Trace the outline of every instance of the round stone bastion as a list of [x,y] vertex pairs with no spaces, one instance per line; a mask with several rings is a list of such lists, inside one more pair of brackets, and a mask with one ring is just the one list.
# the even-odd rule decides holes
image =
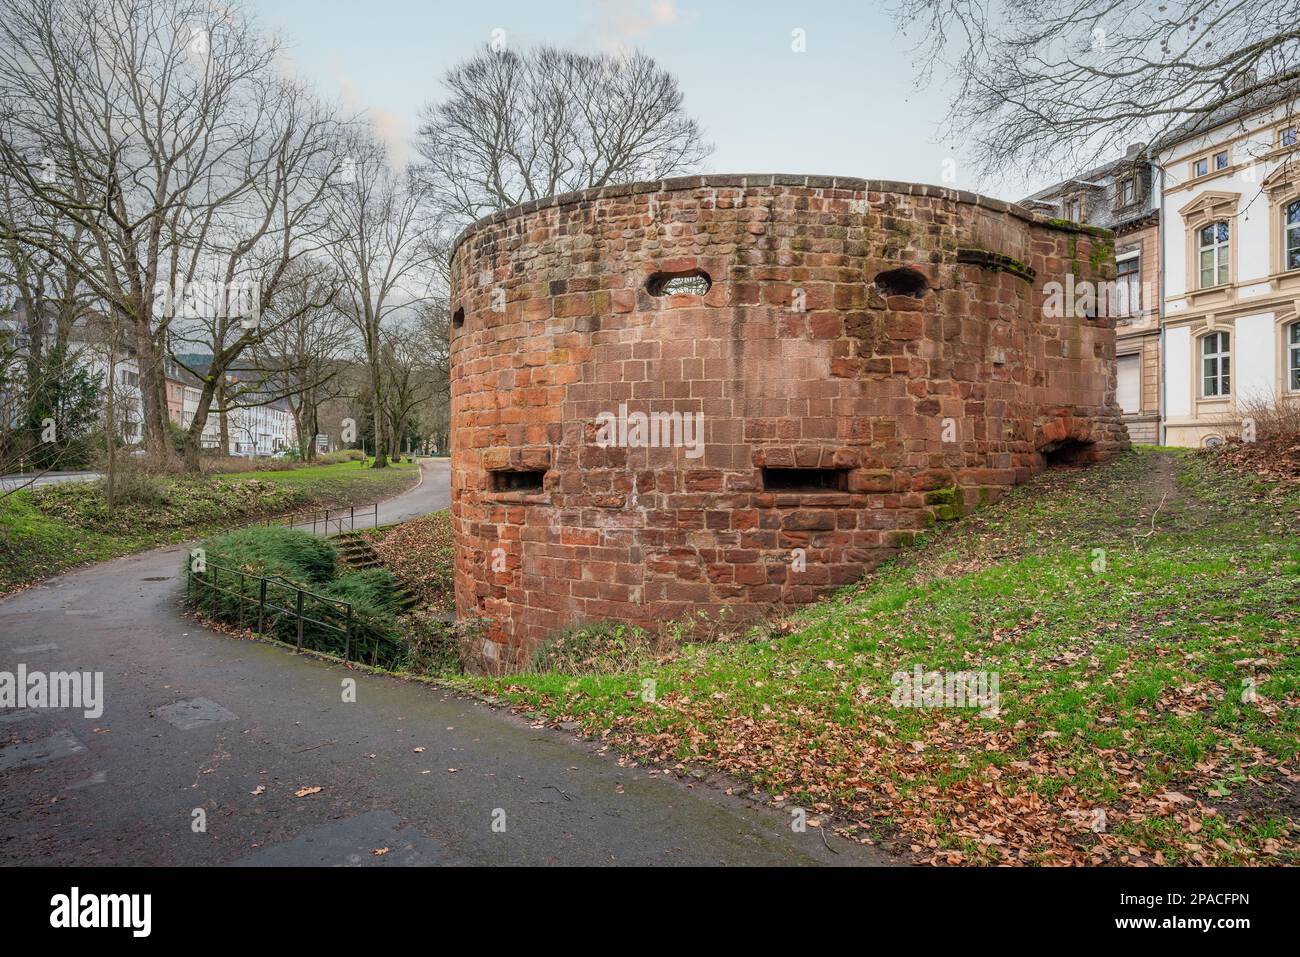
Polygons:
[[767,174],[698,176],[585,190],[507,209],[470,225],[458,239],[451,260],[451,475],[457,618],[474,621],[486,668],[515,667],[557,629],[606,619],[654,627],[701,613],[738,622],[813,599],[855,580],[928,529],[992,500],[1051,464],[1094,462],[1129,446],[1115,398],[1115,322],[1074,291],[1113,280],[1113,250],[1108,231],[1040,216],[1006,202],[935,186],[843,178]]

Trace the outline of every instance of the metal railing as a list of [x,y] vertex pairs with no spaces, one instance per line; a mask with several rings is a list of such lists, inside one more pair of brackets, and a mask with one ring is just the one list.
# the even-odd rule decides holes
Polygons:
[[[268,525],[284,525],[288,527],[305,529],[310,524],[312,534],[322,534],[327,536],[361,528],[369,528],[378,527],[378,502],[359,506],[355,505],[316,509],[278,517],[269,518],[256,524]],[[357,525],[358,518],[364,524]]]
[[[196,570],[193,563],[187,566],[186,587],[186,602],[202,612],[206,601],[208,617],[235,623],[241,631],[256,612],[257,634],[267,636],[268,614],[272,632],[280,621],[288,619],[299,651],[304,650],[307,624],[342,636],[344,660],[364,660],[360,657],[353,659],[353,609],[351,603],[312,592],[278,576],[267,577],[205,561],[201,570]],[[233,600],[234,608],[219,609],[219,596],[224,594]],[[377,660],[378,642],[372,645],[371,664]],[[283,604],[276,601],[282,594],[286,596]],[[325,650],[308,646],[308,650]]]

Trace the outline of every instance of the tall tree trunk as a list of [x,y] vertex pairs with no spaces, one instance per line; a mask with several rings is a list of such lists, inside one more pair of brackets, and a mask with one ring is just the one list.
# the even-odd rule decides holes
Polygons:
[[318,407],[313,400],[307,406],[309,413],[308,419],[309,423],[308,444],[305,453],[309,461],[316,461],[317,455],[317,447],[316,438],[319,433],[319,424]]
[[374,438],[375,460],[372,467],[378,469],[387,467],[383,426],[383,418],[380,399],[381,393],[378,348],[377,322],[369,324],[369,349],[372,401],[372,415],[375,434]]
[[139,378],[139,391],[141,402],[142,429],[147,457],[156,464],[164,465],[172,458],[167,430],[166,391],[162,355],[153,337],[149,315],[133,317],[135,334],[134,339],[136,364]]
[[113,519],[115,504],[115,482],[116,478],[115,465],[115,394],[116,354],[118,334],[118,321],[115,315],[112,321],[107,362],[106,426],[105,430],[106,454],[106,501],[108,518]]
[[220,451],[223,456],[231,454],[230,446],[228,414],[225,410],[226,404],[226,398],[225,377],[223,373],[216,379],[216,389],[221,410],[219,414],[219,433]]
[[186,433],[184,445],[184,463],[186,470],[194,474],[199,474],[201,470],[202,436],[210,410],[214,392],[214,383],[205,382],[191,423]]

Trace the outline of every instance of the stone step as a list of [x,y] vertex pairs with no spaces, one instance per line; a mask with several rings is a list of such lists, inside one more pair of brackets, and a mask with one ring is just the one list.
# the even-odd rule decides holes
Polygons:
[[[337,550],[342,563],[354,570],[365,570],[385,567],[382,559],[371,543],[358,532],[352,531],[339,533],[330,537]],[[400,587],[398,593],[397,607],[402,612],[407,612],[419,605],[419,598],[404,587]]]

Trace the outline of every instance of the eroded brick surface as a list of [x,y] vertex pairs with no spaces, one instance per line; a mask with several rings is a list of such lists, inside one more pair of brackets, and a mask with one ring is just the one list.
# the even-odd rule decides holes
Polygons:
[[[1114,399],[1114,321],[1042,315],[1045,282],[1111,278],[1106,238],[1048,222],[998,201],[934,187],[825,178],[715,176],[587,191],[501,213],[466,230],[453,257],[453,309],[464,310],[452,327],[452,476],[458,613],[487,620],[487,660],[509,662],[559,627],[585,620],[618,619],[653,625],[702,609],[752,616],[780,604],[807,602],[858,577],[924,528],[1000,495],[1044,467],[1044,454],[1073,441],[1082,460],[1099,459],[1129,444]],[[703,414],[702,447],[601,447],[600,416],[626,412]],[[828,488],[800,492],[766,488],[763,469],[839,469]],[[654,276],[695,272],[711,277],[708,294],[655,296],[646,287]],[[875,278],[899,267],[919,271],[926,287],[914,295],[882,289]],[[510,490],[496,472],[532,473]],[[541,491],[526,488],[543,471]]]

